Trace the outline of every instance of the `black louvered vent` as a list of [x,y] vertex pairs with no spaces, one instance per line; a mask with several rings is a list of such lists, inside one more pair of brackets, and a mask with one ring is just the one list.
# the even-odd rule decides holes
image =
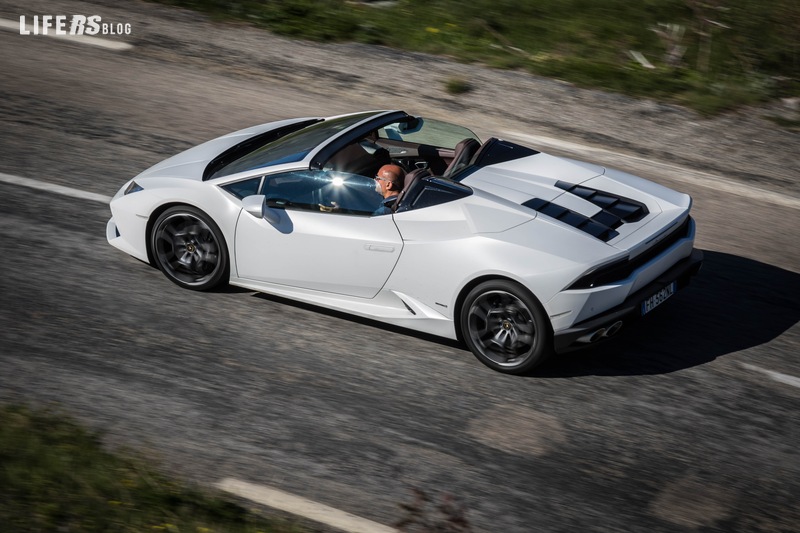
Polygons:
[[[626,223],[637,222],[646,216],[649,212],[646,206],[640,202],[611,193],[606,192],[579,185],[575,185],[560,180],[556,184],[557,187],[588,201],[604,210],[594,217],[604,213],[604,220],[612,221],[611,216],[617,218]],[[615,225],[607,224],[616,228],[622,223],[621,222]]]
[[620,234],[615,229],[625,223],[637,222],[646,216],[649,212],[646,206],[640,202],[602,191],[561,181],[557,181],[556,186],[589,202],[601,208],[599,212],[589,217],[548,201],[536,198],[526,201],[522,205],[568,224],[606,242]]
[[623,223],[619,217],[613,217],[613,220],[606,216],[598,216],[605,215],[603,211],[591,218],[576,212],[542,199],[534,198],[521,204],[524,206],[568,224],[593,236],[605,242],[609,241],[619,234],[614,229]]

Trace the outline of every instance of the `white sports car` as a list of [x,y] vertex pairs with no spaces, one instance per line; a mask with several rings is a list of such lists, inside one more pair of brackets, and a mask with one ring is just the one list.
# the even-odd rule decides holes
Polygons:
[[[106,239],[115,247],[158,268],[173,282],[188,289],[205,290],[227,283],[465,342],[481,362],[498,371],[517,374],[530,370],[550,354],[589,344],[616,334],[627,321],[649,313],[687,283],[702,264],[702,253],[693,248],[695,229],[689,196],[625,173],[553,156],[494,137],[482,142],[466,128],[394,111],[372,111],[325,118],[300,118],[269,123],[228,134],[185,151],[150,168],[126,183],[112,199]],[[392,162],[407,170],[404,187],[388,214],[376,214],[383,198],[377,193],[374,178],[380,166]]]

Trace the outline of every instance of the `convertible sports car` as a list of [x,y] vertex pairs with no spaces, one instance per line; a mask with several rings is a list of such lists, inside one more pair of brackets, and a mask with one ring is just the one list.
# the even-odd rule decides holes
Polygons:
[[[481,143],[471,131],[449,123],[412,116],[400,111],[370,111],[326,118],[304,118],[272,122],[219,137],[163,161],[128,181],[112,199],[106,238],[115,247],[158,268],[173,282],[188,289],[205,290],[227,283],[453,339],[461,339],[481,362],[498,371],[517,374],[530,370],[550,354],[588,345],[616,334],[628,321],[649,313],[685,285],[700,268],[703,253],[694,249],[695,223],[690,216],[691,198],[647,180],[594,165],[556,157],[494,137]],[[392,162],[407,170],[403,189],[388,214],[374,214],[381,203],[374,178],[380,166]]]

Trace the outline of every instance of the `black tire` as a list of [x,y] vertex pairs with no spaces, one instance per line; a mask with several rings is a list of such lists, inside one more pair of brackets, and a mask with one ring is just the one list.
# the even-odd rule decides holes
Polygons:
[[184,288],[201,291],[209,290],[227,282],[229,278],[229,264],[227,246],[219,228],[210,217],[200,210],[190,206],[177,206],[165,210],[154,223],[150,238],[152,256],[156,265],[171,281]]
[[552,353],[552,329],[545,312],[540,303],[524,288],[517,283],[506,280],[493,280],[482,283],[471,290],[466,297],[460,313],[460,322],[462,337],[467,346],[482,363],[497,371],[510,374],[522,374],[531,370],[545,360]]

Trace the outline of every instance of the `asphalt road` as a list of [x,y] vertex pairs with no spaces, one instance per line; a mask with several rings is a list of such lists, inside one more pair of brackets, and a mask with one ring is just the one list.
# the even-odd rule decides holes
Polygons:
[[[692,285],[618,339],[595,350],[555,358],[530,377],[509,377],[488,370],[466,351],[450,343],[236,289],[210,293],[179,290],[160,273],[107,245],[104,232],[109,213],[105,204],[1,181],[0,189],[0,400],[59,407],[105,433],[108,443],[145,450],[178,476],[209,485],[230,477],[270,486],[385,524],[395,524],[416,488],[438,499],[450,494],[463,504],[476,531],[507,533],[539,531],[797,531],[800,527],[800,464],[798,414],[800,403],[800,259],[797,205],[775,203],[748,185],[733,181],[729,192],[707,183],[680,180],[631,160],[627,169],[692,194],[706,264]],[[389,107],[386,93],[367,105],[361,92],[333,86],[327,92],[298,78],[225,70],[212,61],[179,61],[171,43],[141,45],[125,53],[2,30],[0,39],[0,173],[110,196],[131,176],[176,151],[234,129],[279,118]],[[135,6],[143,24],[162,25],[172,11]],[[521,130],[522,124],[486,117],[479,129],[500,125]],[[171,22],[189,32],[193,19],[179,13]],[[88,11],[86,5],[63,2],[65,13]],[[13,19],[10,5],[0,5],[0,16]],[[419,113],[438,102],[421,102]]]

